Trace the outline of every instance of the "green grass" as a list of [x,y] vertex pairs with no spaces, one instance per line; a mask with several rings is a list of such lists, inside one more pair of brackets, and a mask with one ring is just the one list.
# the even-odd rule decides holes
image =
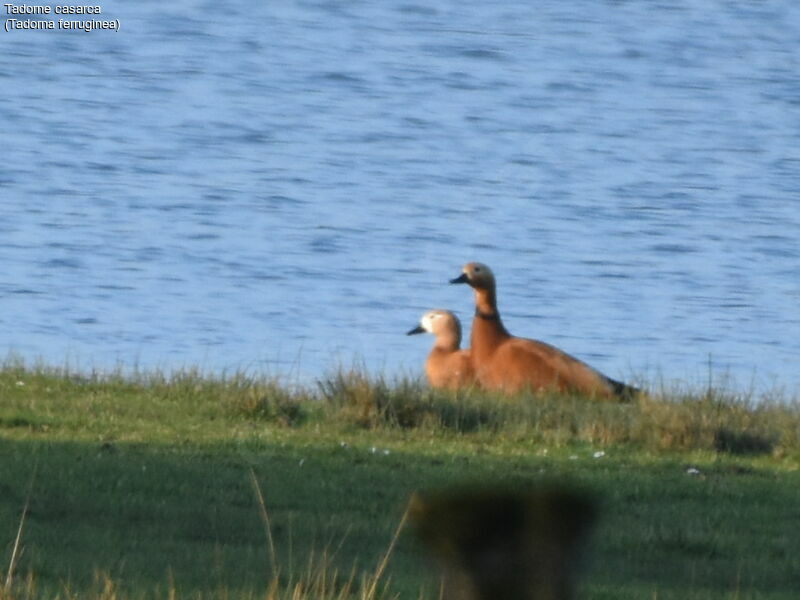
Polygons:
[[[413,379],[391,381],[357,372],[336,372],[307,389],[288,385],[278,379],[241,374],[79,373],[9,361],[0,370],[0,567],[5,582],[14,556],[13,580],[0,599],[49,598],[405,598],[437,598],[437,574],[430,558],[407,531],[402,534],[374,591],[374,579],[413,491],[480,481],[522,487],[555,478],[587,488],[600,500],[601,514],[580,588],[580,598],[736,599],[795,598],[800,585],[800,410],[795,400],[741,397],[712,387],[698,391],[663,390],[633,403],[619,404],[553,396],[507,398],[471,392],[435,392]],[[15,539],[22,523],[21,544],[15,553]]]

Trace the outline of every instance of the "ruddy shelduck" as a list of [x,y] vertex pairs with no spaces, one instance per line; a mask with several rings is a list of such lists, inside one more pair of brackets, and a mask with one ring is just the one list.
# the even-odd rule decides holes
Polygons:
[[528,388],[535,391],[552,389],[562,392],[578,393],[598,397],[629,397],[637,393],[637,389],[607,377],[578,359],[544,342],[512,336],[504,326],[497,307],[495,278],[488,266],[475,262],[469,262],[463,267],[462,274],[450,283],[468,283],[474,289],[476,306],[471,335],[471,357],[478,385],[486,389],[513,393]]
[[435,337],[434,345],[425,363],[425,371],[431,387],[456,389],[473,385],[475,380],[469,350],[460,350],[462,333],[460,321],[452,312],[445,310],[430,310],[423,315],[419,325],[406,333],[409,335],[424,333],[432,333]]

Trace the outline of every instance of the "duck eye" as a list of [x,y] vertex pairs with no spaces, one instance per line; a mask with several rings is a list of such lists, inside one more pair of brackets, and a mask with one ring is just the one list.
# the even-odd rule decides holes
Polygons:
[[481,268],[479,267],[475,267],[475,271],[476,273],[481,271]]

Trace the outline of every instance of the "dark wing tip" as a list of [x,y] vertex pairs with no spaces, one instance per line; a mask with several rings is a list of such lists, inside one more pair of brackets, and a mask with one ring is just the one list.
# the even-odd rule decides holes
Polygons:
[[614,394],[621,399],[630,400],[635,398],[642,392],[639,388],[620,382],[610,378],[606,378],[612,387]]

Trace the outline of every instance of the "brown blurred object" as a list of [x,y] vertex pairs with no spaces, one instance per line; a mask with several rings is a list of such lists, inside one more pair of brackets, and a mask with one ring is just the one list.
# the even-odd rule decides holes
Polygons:
[[568,600],[574,597],[576,573],[581,549],[596,519],[595,503],[587,494],[559,485],[544,485],[523,492],[488,488],[452,490],[427,494],[415,493],[411,500],[410,516],[419,536],[441,561],[444,572],[444,598],[464,600]]

